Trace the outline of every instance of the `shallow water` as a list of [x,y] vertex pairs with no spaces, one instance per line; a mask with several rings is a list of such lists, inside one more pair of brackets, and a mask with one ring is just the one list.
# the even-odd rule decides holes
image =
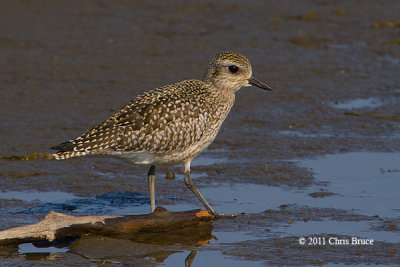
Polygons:
[[[316,219],[311,217],[309,221],[298,221],[288,224],[284,220],[270,230],[268,236],[278,237],[303,236],[307,237],[324,235],[328,233],[330,237],[339,237],[346,236],[371,239],[384,242],[397,242],[400,238],[400,232],[386,231],[375,228],[379,221],[371,218],[398,218],[400,211],[398,205],[400,198],[398,191],[400,184],[399,174],[400,158],[400,153],[360,152],[328,155],[321,158],[296,161],[298,165],[312,170],[316,177],[316,183],[323,182],[323,186],[313,186],[303,189],[276,187],[266,185],[241,183],[235,184],[217,184],[201,188],[202,194],[209,199],[218,212],[227,214],[243,212],[249,215],[254,214],[260,214],[267,210],[278,210],[285,206],[295,205],[299,207],[306,207],[311,210],[316,209],[332,208],[366,216],[367,220],[347,218],[335,218],[334,212],[330,218]],[[111,193],[94,197],[77,197],[72,194],[60,192],[18,192],[12,191],[0,193],[0,199],[16,199],[35,203],[25,212],[19,209],[18,213],[46,213],[51,211],[66,212],[65,207],[74,207],[73,213],[92,213],[134,214],[146,213],[149,207],[149,201],[147,197],[129,193]],[[243,262],[234,258],[225,256],[218,250],[226,244],[231,244],[260,239],[260,235],[248,230],[233,231],[220,229],[215,229],[212,233],[214,237],[205,244],[197,254],[192,266],[201,266],[207,261],[219,262],[224,266],[241,266]],[[37,248],[30,244],[24,244],[19,246],[18,254],[39,253],[66,253],[69,248]],[[172,266],[185,259],[190,251],[183,251],[173,254],[164,261],[163,265]],[[196,209],[199,205],[182,202],[163,206],[173,211]],[[335,193],[317,198],[310,195],[317,191]],[[257,266],[262,262],[251,262]]]
[[35,246],[31,243],[28,243],[24,244],[20,244],[18,247],[18,253],[22,254],[37,253],[64,253],[69,251],[69,249],[67,248],[46,247],[37,247]]
[[[230,256],[224,255],[221,252],[209,250],[211,251],[198,251],[194,260],[191,266],[203,266],[208,265],[211,263],[216,266],[221,266],[225,267],[234,266],[243,266],[243,264],[247,264],[251,266],[266,266],[262,262],[252,261],[246,261],[242,260],[240,261]],[[185,251],[185,252],[173,254],[161,265],[164,266],[178,266],[185,262],[185,258],[189,255],[190,251]]]
[[328,181],[327,190],[335,195],[315,201],[319,207],[326,206],[334,204],[336,208],[345,209],[351,209],[363,214],[372,216],[377,215],[384,217],[396,217],[400,216],[400,209],[398,204],[400,203],[400,196],[397,189],[400,187],[400,153],[364,152],[355,152],[343,154],[328,155],[323,158],[315,160],[304,160],[300,161],[300,166],[304,166],[313,170],[316,174],[316,178],[322,181]]
[[42,203],[63,203],[70,200],[74,199],[78,199],[78,197],[75,197],[73,194],[69,193],[61,192],[57,191],[51,192],[29,191],[8,191],[4,192],[0,192],[0,199],[20,200],[28,202],[34,201],[38,201]]

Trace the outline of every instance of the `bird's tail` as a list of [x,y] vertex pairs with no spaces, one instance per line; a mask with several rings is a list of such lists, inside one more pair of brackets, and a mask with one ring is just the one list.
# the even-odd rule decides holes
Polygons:
[[53,158],[51,159],[60,160],[68,159],[70,158],[79,156],[83,156],[87,154],[87,152],[83,151],[82,152],[76,151],[63,151],[59,152],[51,154],[49,155]]
[[53,159],[57,160],[61,160],[68,159],[74,157],[86,155],[88,152],[84,151],[86,150],[78,151],[77,151],[75,143],[72,141],[68,141],[52,147],[50,149],[58,150],[58,152],[51,154],[52,158]]

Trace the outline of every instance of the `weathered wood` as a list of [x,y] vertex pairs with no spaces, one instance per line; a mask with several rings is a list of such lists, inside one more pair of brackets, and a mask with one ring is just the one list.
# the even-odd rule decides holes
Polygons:
[[50,241],[57,239],[76,238],[88,233],[93,234],[107,236],[118,236],[138,233],[161,232],[210,222],[214,217],[204,210],[197,210],[178,212],[170,212],[162,207],[157,207],[153,213],[140,215],[94,216],[83,216],[79,217],[71,216],[60,213],[50,212],[43,221],[35,224],[8,229],[0,232],[0,244],[18,244],[45,240]]

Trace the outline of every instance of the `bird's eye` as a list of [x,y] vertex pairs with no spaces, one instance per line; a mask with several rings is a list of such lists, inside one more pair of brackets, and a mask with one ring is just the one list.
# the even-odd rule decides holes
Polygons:
[[228,68],[231,73],[235,73],[240,69],[238,67],[234,65],[230,65]]

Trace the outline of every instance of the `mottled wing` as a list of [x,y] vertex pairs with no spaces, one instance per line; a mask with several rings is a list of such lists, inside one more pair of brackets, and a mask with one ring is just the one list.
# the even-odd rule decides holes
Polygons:
[[76,139],[59,145],[53,148],[62,152],[69,151],[84,151],[90,153],[97,153],[117,151],[138,151],[165,152],[184,149],[200,139],[207,125],[209,119],[209,115],[214,107],[211,102],[205,100],[210,93],[204,85],[203,81],[193,80],[187,80],[182,82],[159,88],[149,91],[137,97],[113,116]]
[[207,125],[210,112],[211,105],[204,105],[206,99],[210,94],[203,82],[194,80],[189,80],[166,87],[161,91],[150,92],[145,98],[134,104],[134,113],[129,109],[118,114],[115,122],[115,126],[123,130],[120,141],[114,149],[117,151],[135,151],[166,152],[176,150],[183,150],[199,140],[202,136]]

